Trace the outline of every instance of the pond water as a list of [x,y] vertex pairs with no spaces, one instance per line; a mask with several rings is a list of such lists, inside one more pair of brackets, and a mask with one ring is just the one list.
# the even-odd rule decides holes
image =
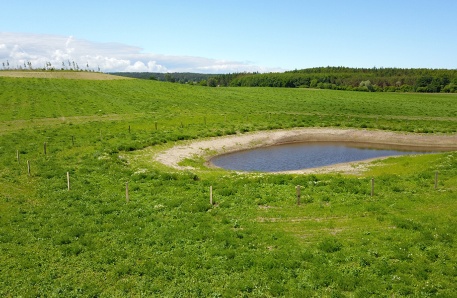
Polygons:
[[226,169],[242,171],[250,171],[273,172],[298,170],[326,166],[341,163],[360,161],[374,158],[413,154],[431,153],[431,151],[426,151],[416,147],[398,147],[394,148],[389,146],[348,143],[322,142],[312,142],[310,143],[297,143],[278,145],[258,148],[230,153],[214,157],[210,161],[216,166]]

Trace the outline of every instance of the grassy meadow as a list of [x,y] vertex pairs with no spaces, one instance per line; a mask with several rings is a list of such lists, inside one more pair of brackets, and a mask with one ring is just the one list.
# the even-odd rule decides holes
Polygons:
[[[324,174],[314,175],[242,174],[203,167],[198,157],[184,162],[195,166],[196,170],[178,171],[153,162],[152,154],[184,141],[253,131],[305,127],[339,127],[435,134],[457,134],[457,94],[373,93],[326,90],[266,88],[212,88],[142,80],[93,80],[46,78],[0,78],[0,297],[150,297],[361,297],[378,296],[453,297],[457,291],[457,152],[391,158],[373,163],[367,172],[359,175]],[[295,186],[301,184],[301,205],[296,205]],[[213,188],[214,206],[209,205],[209,186]],[[371,177],[375,179],[375,195],[371,196]],[[129,188],[129,202],[126,201],[126,182]],[[72,187],[67,188],[67,171]],[[435,172],[440,177],[435,189]]]

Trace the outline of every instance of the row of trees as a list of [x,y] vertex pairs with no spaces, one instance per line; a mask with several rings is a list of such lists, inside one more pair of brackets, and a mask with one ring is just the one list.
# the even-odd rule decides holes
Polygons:
[[207,85],[207,81],[215,74],[211,74],[189,73],[190,72],[180,73],[175,72],[173,73],[168,73],[146,72],[113,72],[109,74],[111,74],[119,76],[123,76],[141,79],[145,79],[163,81],[175,83],[188,84],[196,84]]
[[[46,61],[43,67],[35,67],[33,66],[31,61],[24,61],[23,63],[15,65],[17,66],[12,66],[9,61],[8,59],[6,62],[2,62],[3,70],[50,70],[52,71],[58,69],[54,66],[53,66],[51,62]],[[71,61],[69,60],[66,62],[62,61],[61,65],[60,70],[83,71],[96,71],[94,70],[90,69],[89,65],[87,62],[85,68],[81,67],[75,61]],[[99,72],[100,72],[100,68],[98,65],[97,70]]]
[[256,73],[243,73],[216,75],[208,81],[208,86],[279,87],[294,88],[298,87],[328,89],[379,92],[457,92],[457,70],[439,69],[412,69],[390,68],[371,68],[322,67],[316,68],[297,70],[281,73],[268,73],[264,74]]

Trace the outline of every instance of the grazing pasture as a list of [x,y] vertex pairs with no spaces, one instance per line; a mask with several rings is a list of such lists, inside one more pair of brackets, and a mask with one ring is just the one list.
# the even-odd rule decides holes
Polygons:
[[[154,154],[185,141],[264,130],[315,127],[349,128],[449,135],[457,134],[457,94],[369,93],[327,90],[262,88],[211,88],[142,80],[99,80],[52,78],[0,78],[0,296],[5,297],[25,296],[102,297],[122,296],[303,297],[431,296],[450,297],[457,291],[457,152],[391,158],[371,163],[367,171],[357,175],[325,174],[289,174],[239,173],[204,167],[198,156],[183,163],[194,166],[194,170],[175,170],[152,160]],[[300,205],[297,204],[296,186],[300,184]],[[210,186],[213,202],[210,206]]]

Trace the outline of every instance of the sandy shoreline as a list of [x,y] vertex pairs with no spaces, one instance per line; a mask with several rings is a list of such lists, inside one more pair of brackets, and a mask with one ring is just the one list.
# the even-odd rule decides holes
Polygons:
[[[305,128],[301,129],[265,131],[220,137],[196,141],[190,141],[175,146],[167,150],[160,152],[154,156],[155,160],[165,165],[182,170],[190,170],[194,168],[186,166],[180,166],[179,163],[188,158],[199,156],[208,161],[213,156],[230,152],[271,145],[298,142],[349,142],[371,144],[381,144],[408,147],[418,147],[441,151],[450,150],[450,151],[457,150],[457,134],[451,135],[439,135],[404,133],[384,131],[328,128]],[[288,173],[312,173],[335,172],[352,173],[361,171],[370,160],[340,164],[325,167],[285,172]],[[212,165],[207,162],[207,167]]]

